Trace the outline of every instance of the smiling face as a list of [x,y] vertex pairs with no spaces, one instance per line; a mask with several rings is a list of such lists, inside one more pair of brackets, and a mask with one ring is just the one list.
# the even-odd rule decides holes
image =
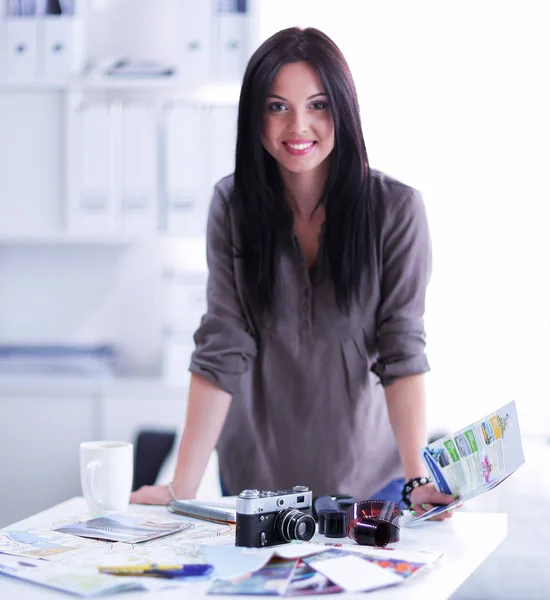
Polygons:
[[313,172],[326,162],[334,146],[334,127],[332,114],[325,91],[315,70],[305,61],[286,64],[280,68],[268,93],[264,108],[261,137],[264,148],[277,162],[280,168],[295,173]]

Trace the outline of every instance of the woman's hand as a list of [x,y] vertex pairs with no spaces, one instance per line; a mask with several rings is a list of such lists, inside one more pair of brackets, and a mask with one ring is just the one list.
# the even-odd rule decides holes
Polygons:
[[[441,494],[431,482],[413,489],[409,496],[411,503],[410,511],[415,511],[416,515],[421,515],[438,505],[445,505],[453,502],[456,498],[449,494]],[[454,509],[439,513],[434,516],[429,518],[429,520],[444,520],[449,518],[453,515]]]
[[168,486],[169,485],[155,485],[151,486],[143,486],[131,494],[130,499],[130,503],[144,504],[167,505],[172,499]]

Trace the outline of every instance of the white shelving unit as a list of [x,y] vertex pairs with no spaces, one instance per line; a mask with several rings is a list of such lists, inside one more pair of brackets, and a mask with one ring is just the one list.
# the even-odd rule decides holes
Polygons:
[[[227,78],[219,70],[235,68],[235,55],[220,61],[204,43],[208,36],[211,44],[221,38],[229,49],[237,47],[231,40],[231,18],[201,29],[182,19],[186,10],[213,12],[218,0],[164,0],[162,12],[149,0],[119,0],[96,12],[87,9],[82,15],[86,35],[85,62],[117,55],[168,62],[180,68],[176,77],[117,79],[89,70],[77,75],[49,76],[43,70],[15,77],[6,70],[6,31],[13,23],[5,21],[7,2],[0,0],[0,223],[0,343],[112,343],[128,358],[123,376],[104,381],[65,377],[0,380],[0,452],[15,458],[0,465],[0,479],[10,485],[10,498],[0,508],[0,526],[79,492],[77,443],[94,437],[133,436],[141,426],[182,427],[186,406],[186,387],[183,379],[162,377],[163,337],[171,324],[167,323],[166,272],[182,272],[203,269],[203,228],[187,231],[188,239],[161,226],[143,234],[128,234],[121,230],[76,233],[67,226],[67,207],[80,194],[77,174],[77,110],[88,103],[146,103],[154,107],[158,127],[157,146],[163,149],[164,137],[162,111],[169,103],[179,103],[213,113],[214,109],[236,109],[240,88],[239,77]],[[163,155],[159,156],[159,203],[165,203]],[[248,0],[249,19],[246,25],[240,22],[238,30],[252,29],[256,3]],[[188,68],[197,46],[206,52],[198,68]],[[197,316],[196,278],[187,300]],[[190,340],[195,323],[174,327]],[[212,178],[226,175],[224,163],[211,168]],[[250,55],[250,48],[238,47],[241,58]],[[50,496],[34,494],[36,489],[52,490]],[[217,147],[211,160],[224,162]],[[206,208],[211,190],[201,196]],[[219,131],[220,143],[228,130],[225,126]],[[203,36],[198,46],[193,38]],[[182,348],[174,347],[176,357]]]
[[[59,105],[54,117],[63,121],[52,135],[51,148],[57,159],[54,168],[63,170],[63,175],[55,181],[56,190],[45,180],[42,189],[51,189],[52,198],[37,197],[36,202],[43,202],[42,211],[50,207],[51,213],[40,227],[38,215],[34,213],[36,224],[11,222],[17,218],[2,219],[4,210],[13,213],[12,206],[4,207],[0,198],[0,244],[76,243],[90,243],[96,238],[99,244],[132,242],[150,236],[152,232],[129,236],[124,230],[72,231],[67,219],[69,206],[79,202],[78,148],[79,110],[90,103],[131,105],[142,103],[152,106],[158,122],[162,106],[170,102],[179,102],[207,110],[217,107],[237,107],[241,75],[255,39],[253,32],[257,18],[258,7],[255,0],[246,1],[246,13],[226,12],[232,4],[236,7],[242,3],[214,0],[166,0],[162,12],[146,0],[122,0],[111,5],[97,6],[89,0],[75,0],[74,15],[25,17],[11,16],[7,0],[0,0],[0,112],[17,109],[22,116],[26,105],[39,102],[42,97]],[[118,56],[155,61],[173,68],[174,75],[149,77],[109,76],[103,73],[106,64],[115,62],[114,51]],[[23,202],[28,213],[32,212],[31,193],[19,190],[18,181],[23,175],[23,168],[12,168],[14,152],[0,143],[0,160],[3,151],[10,156],[8,161],[0,161],[0,180],[4,174],[2,164],[10,175],[0,188],[0,192],[21,202],[19,194],[25,194]],[[165,225],[162,215],[154,230],[160,235],[177,233]],[[162,181],[156,186],[161,211],[166,202]],[[118,45],[105,37],[105,32],[116,35]],[[159,169],[162,180],[163,156],[159,148]],[[25,210],[19,205],[20,219],[25,221]],[[201,191],[201,202],[207,202],[207,193]],[[16,137],[18,124],[14,121],[12,133]],[[205,178],[209,193],[213,182]],[[140,35],[132,36],[132,24]],[[10,133],[10,123],[1,129]],[[45,139],[44,133],[37,130],[37,136]],[[156,122],[160,131],[163,124]]]

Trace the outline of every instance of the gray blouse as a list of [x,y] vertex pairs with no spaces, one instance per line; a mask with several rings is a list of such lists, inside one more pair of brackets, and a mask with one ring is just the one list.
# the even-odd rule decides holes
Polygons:
[[234,176],[225,177],[216,185],[210,208],[207,231],[207,256],[209,271],[206,312],[195,335],[196,348],[191,360],[190,371],[201,375],[232,395],[230,410],[217,445],[221,473],[228,490],[235,495],[245,488],[284,489],[297,485],[308,485],[315,495],[343,492],[365,500],[403,472],[387,412],[384,388],[401,377],[428,371],[423,320],[426,288],[431,271],[431,252],[427,218],[421,195],[417,191],[372,169],[370,200],[376,203],[379,212],[378,261],[373,268],[364,271],[359,294],[347,316],[338,310],[324,261],[320,259],[310,273],[295,234],[289,242],[279,264],[276,316],[259,324],[246,309],[244,301],[242,263],[233,250],[238,235],[229,199]]

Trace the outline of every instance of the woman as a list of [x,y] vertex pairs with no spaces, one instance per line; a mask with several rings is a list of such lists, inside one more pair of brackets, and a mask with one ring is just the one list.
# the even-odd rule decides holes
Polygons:
[[429,369],[425,354],[423,319],[425,293],[430,273],[430,244],[425,208],[418,192],[368,167],[354,84],[346,61],[335,44],[319,30],[293,28],[279,32],[263,43],[251,58],[244,76],[239,106],[235,173],[217,183],[211,203],[207,232],[208,284],[208,309],[195,335],[196,349],[192,358],[188,412],[172,485],[141,488],[131,496],[134,503],[167,503],[171,497],[194,498],[212,449],[217,445],[223,489],[233,495],[246,488],[286,489],[298,484],[310,486],[314,494],[348,493],[359,499],[382,498],[399,502],[405,479],[417,482],[409,497],[418,513],[452,500],[423,479],[426,473],[417,450],[426,444],[424,374]]

